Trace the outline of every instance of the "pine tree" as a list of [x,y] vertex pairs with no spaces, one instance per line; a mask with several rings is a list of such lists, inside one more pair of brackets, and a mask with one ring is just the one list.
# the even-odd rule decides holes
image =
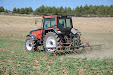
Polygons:
[[16,11],[18,12],[16,13],[20,13],[20,9],[18,7]]
[[17,13],[17,9],[15,7],[13,10],[13,13]]
[[0,8],[0,12],[4,12],[4,7],[2,5]]

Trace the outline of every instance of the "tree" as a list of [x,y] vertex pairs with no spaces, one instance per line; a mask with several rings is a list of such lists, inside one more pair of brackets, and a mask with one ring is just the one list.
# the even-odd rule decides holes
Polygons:
[[57,10],[56,7],[53,6],[52,9],[52,15],[56,15],[57,14]]
[[13,10],[13,13],[17,13],[17,9],[15,7]]
[[21,14],[25,14],[25,9],[23,8],[21,8],[20,11]]
[[18,7],[16,11],[18,12],[16,13],[20,13],[20,9]]
[[109,13],[112,17],[113,15],[113,5],[110,5],[109,10],[110,8]]
[[47,6],[46,5],[44,14],[48,14],[49,12],[49,7]]
[[29,13],[29,9],[27,8],[24,9],[24,14],[28,14]]
[[99,16],[103,16],[104,10],[104,6],[102,4],[101,6],[97,6],[96,14]]
[[106,6],[104,8],[104,14],[105,16],[109,15],[109,8],[110,7]]
[[89,8],[89,14],[92,15],[96,15],[96,6],[94,6],[90,5]]
[[77,6],[75,10],[75,16],[80,16],[80,8]]
[[71,13],[71,8],[69,6],[67,10],[67,15],[70,15]]
[[39,10],[39,15],[44,15],[45,6],[43,5],[41,6],[40,6],[38,10]]
[[64,8],[61,6],[59,9],[59,15],[63,15],[64,13],[63,14]]
[[25,14],[29,14],[34,11],[32,9],[30,6],[29,8],[25,8]]
[[71,12],[71,15],[74,15],[75,14],[75,10],[74,8]]
[[83,15],[88,15],[89,13],[89,7],[87,5],[87,4],[83,7],[84,11],[82,11]]
[[48,10],[48,14],[52,14],[52,7],[49,7]]
[[29,9],[29,13],[33,12],[33,10],[30,6]]
[[84,15],[84,9],[81,4],[79,12],[80,10],[79,14],[80,12],[80,16]]
[[9,10],[5,9],[5,13],[8,13],[8,11]]
[[67,15],[67,7],[65,7],[65,9],[63,11],[64,14]]
[[57,15],[60,15],[60,9],[61,8],[57,7]]
[[2,5],[0,8],[0,12],[4,12],[4,7]]
[[39,15],[39,8],[37,8],[34,12],[35,15]]

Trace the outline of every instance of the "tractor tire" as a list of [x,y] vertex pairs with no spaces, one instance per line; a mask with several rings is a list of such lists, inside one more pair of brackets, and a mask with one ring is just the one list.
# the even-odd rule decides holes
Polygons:
[[34,41],[31,37],[27,37],[25,43],[25,47],[28,52],[32,52],[37,50],[37,46],[36,41]]
[[43,44],[44,46],[45,51],[50,54],[54,54],[60,41],[60,39],[56,33],[52,32],[47,32],[49,33],[46,33]]

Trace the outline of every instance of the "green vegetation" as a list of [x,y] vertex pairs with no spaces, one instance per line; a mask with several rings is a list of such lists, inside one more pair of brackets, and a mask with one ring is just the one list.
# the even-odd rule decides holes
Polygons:
[[20,8],[22,9],[18,8],[17,9],[15,8],[13,9],[13,13],[25,14],[29,14],[33,12],[32,8],[30,7],[28,8]]
[[[90,5],[88,6],[87,4],[84,6],[81,5],[79,8],[78,6],[74,9],[69,8],[71,7],[66,8],[68,7],[63,8],[61,5],[61,7],[57,7],[57,9],[55,6],[51,7],[46,6],[46,7],[43,5],[38,8],[34,11],[33,10],[31,7],[27,8],[15,8],[13,9],[13,13],[26,14],[34,13],[32,14],[37,15],[67,15],[80,16],[78,17],[83,16],[111,16],[112,18],[113,14],[113,5],[109,6],[99,5],[101,6],[94,6]],[[0,10],[0,12],[4,12],[4,9],[1,5]]]
[[[82,6],[82,4],[79,8],[78,6],[74,9],[69,8],[71,7],[66,8],[68,7],[63,8],[61,5],[61,7],[57,7],[57,8],[53,6],[54,7],[47,7],[46,5],[46,7],[43,5],[38,8],[33,12],[32,8],[31,7],[27,8],[23,9],[25,8],[18,9],[20,8],[15,9],[17,8],[12,9],[15,10],[13,12],[24,14],[30,14],[32,11],[34,14],[35,15],[51,15],[49,14],[54,15],[67,15],[82,16],[113,16],[113,5],[109,6],[102,6],[104,5],[96,6],[91,6],[93,5],[87,6],[89,5]],[[19,12],[17,11],[20,10]]]
[[86,75],[90,74],[90,75],[94,74],[92,75],[100,74],[105,75],[109,75],[113,74],[113,59],[102,59],[104,60],[96,59],[90,59],[90,60],[86,58],[72,58],[74,57],[69,58],[65,58],[61,59],[61,56],[50,56],[44,52],[26,52],[24,46],[25,42],[23,41],[18,40],[4,39],[0,39],[0,75],[7,74],[13,75],[14,74],[18,74],[22,75],[25,74],[29,75],[34,74],[36,75],[41,74],[45,75],[46,74],[52,74],[61,75],[65,74],[72,75],[76,75],[81,74]]
[[0,12],[4,12],[4,7],[2,5],[0,8]]

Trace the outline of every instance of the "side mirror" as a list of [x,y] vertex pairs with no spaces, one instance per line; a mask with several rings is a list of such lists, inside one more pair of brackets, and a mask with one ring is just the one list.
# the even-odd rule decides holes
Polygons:
[[42,18],[42,23],[44,21]]
[[39,20],[35,19],[35,25],[37,26],[38,21]]

